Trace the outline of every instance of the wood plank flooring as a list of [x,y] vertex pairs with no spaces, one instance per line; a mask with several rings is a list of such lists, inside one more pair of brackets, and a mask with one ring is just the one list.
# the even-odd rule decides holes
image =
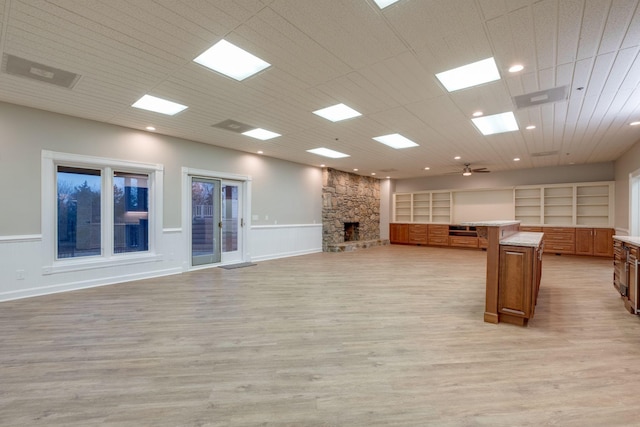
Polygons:
[[232,270],[216,268],[174,276],[2,303],[0,309],[0,426],[464,426],[639,426],[638,387],[640,380],[640,319],[627,313],[612,286],[612,259],[544,255],[541,290],[536,314],[527,327],[483,323],[485,253],[480,251],[391,245],[346,253],[325,253],[261,262],[255,266]]

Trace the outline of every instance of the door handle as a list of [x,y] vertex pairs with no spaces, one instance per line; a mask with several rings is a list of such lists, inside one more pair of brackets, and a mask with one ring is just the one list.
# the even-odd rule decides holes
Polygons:
[[243,227],[244,227],[244,218],[241,218],[240,221],[240,226]]
[[222,222],[221,220],[218,224],[218,227],[221,228],[222,228]]

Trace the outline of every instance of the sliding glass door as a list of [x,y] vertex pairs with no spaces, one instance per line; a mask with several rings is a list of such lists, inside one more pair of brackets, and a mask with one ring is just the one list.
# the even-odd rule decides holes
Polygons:
[[221,250],[222,250],[222,263],[242,262],[242,227],[245,225],[242,217],[242,193],[242,183],[235,181],[222,181],[221,202],[222,234]]
[[220,237],[222,224],[220,214],[221,188],[221,184],[220,180],[204,178],[191,177],[191,245],[192,265],[196,266],[221,262],[221,241]]

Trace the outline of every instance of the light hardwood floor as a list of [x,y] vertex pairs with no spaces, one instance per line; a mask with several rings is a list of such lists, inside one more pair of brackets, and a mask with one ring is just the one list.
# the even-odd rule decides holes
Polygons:
[[544,255],[541,291],[535,316],[527,328],[483,323],[485,255],[482,251],[401,246],[394,245],[344,253],[325,253],[261,262],[256,266],[233,270],[215,268],[174,276],[9,302],[0,303],[0,426],[545,426],[640,426],[640,319],[627,313],[612,286],[612,259]]

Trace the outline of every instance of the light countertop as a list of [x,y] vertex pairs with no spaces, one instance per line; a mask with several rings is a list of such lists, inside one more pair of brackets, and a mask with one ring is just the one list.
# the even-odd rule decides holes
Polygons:
[[538,247],[541,243],[544,233],[540,232],[519,232],[514,234],[500,240],[500,245],[523,246],[534,247]]
[[624,242],[632,244],[638,246],[640,246],[640,237],[636,236],[628,236],[614,235],[613,238],[614,239]]
[[461,222],[460,225],[469,226],[505,226],[517,224],[520,224],[520,221],[508,220],[493,220],[492,221],[488,221],[466,222]]

